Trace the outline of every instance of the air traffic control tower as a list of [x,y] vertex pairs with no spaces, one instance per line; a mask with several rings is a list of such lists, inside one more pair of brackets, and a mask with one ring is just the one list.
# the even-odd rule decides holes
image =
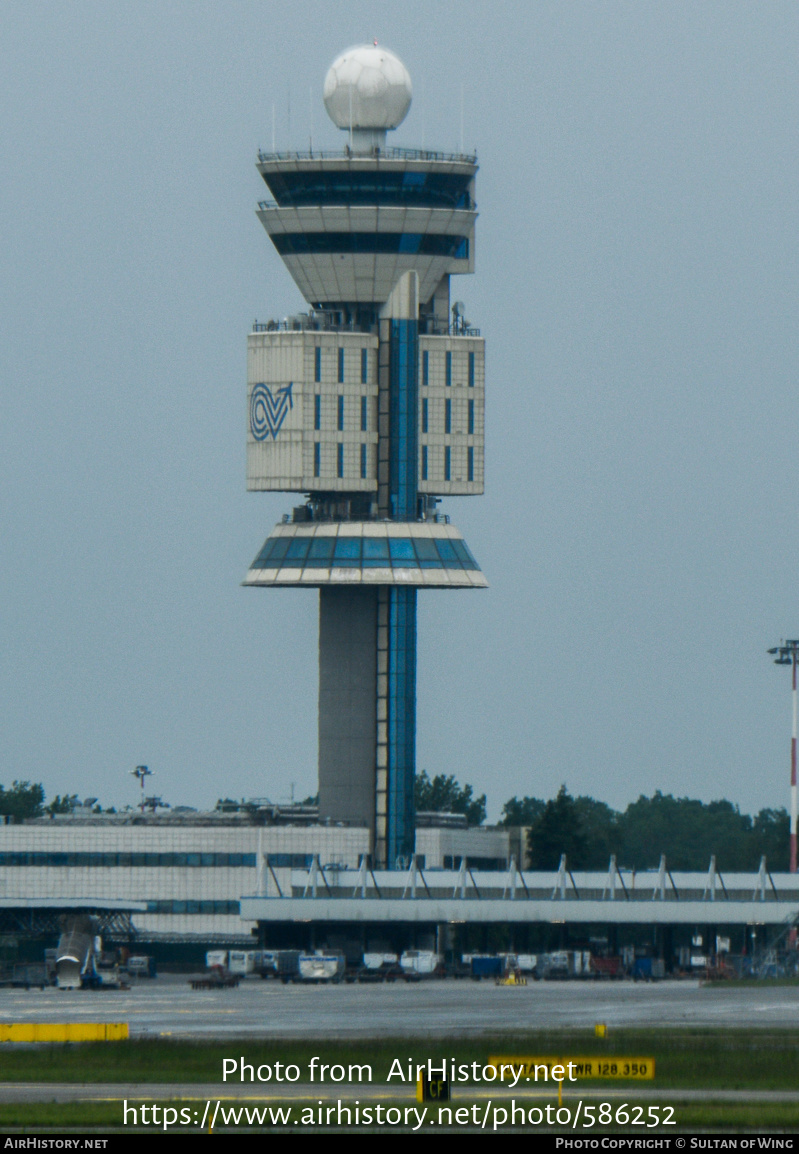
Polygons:
[[450,297],[450,276],[474,272],[476,156],[387,147],[386,135],[404,120],[411,102],[411,80],[400,59],[378,45],[348,49],[331,66],[323,86],[326,110],[344,135],[341,152],[260,153],[257,166],[273,198],[259,203],[258,217],[309,305],[309,312],[254,326],[248,341],[247,489],[303,493],[307,498],[273,530],[247,572],[245,585],[319,589],[319,818],[370,826],[375,866],[392,869],[407,862],[414,845],[417,590],[422,589],[474,589],[488,584],[461,535],[439,508],[443,496],[482,494],[484,473],[484,342]]

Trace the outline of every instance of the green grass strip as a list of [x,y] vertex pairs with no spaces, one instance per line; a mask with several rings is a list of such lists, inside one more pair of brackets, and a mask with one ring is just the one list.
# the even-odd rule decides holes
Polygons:
[[721,1089],[793,1089],[799,1086],[799,1053],[795,1032],[771,1030],[612,1030],[608,1039],[597,1039],[587,1031],[539,1031],[428,1043],[415,1039],[385,1039],[349,1042],[241,1039],[196,1042],[165,1039],[132,1040],[125,1042],[23,1046],[3,1045],[0,1079],[5,1082],[144,1083],[214,1083],[223,1091],[222,1058],[241,1058],[254,1067],[296,1064],[300,1070],[300,1082],[308,1082],[309,1062],[315,1056],[328,1065],[372,1065],[372,1083],[384,1083],[394,1058],[419,1062],[447,1058],[459,1064],[484,1063],[490,1054],[521,1055],[586,1055],[655,1057],[656,1066],[655,1086],[660,1089],[694,1088]]

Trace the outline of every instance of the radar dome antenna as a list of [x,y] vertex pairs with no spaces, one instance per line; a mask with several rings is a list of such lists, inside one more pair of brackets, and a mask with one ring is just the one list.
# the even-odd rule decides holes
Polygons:
[[360,45],[347,50],[334,60],[325,79],[323,94],[326,110],[336,126],[350,133],[352,150],[359,154],[373,154],[385,147],[386,131],[396,129],[405,118],[412,100],[412,89],[410,77],[403,63],[395,54],[377,45],[376,39],[372,44]]

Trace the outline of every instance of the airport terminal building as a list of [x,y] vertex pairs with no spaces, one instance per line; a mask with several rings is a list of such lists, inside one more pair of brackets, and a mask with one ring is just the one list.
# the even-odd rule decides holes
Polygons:
[[[99,814],[83,813],[38,819],[18,825],[0,825],[0,910],[6,909],[7,931],[25,926],[25,911],[40,910],[26,920],[31,931],[51,932],[55,908],[94,911],[110,910],[130,902],[130,924],[117,930],[116,937],[133,932],[140,943],[250,943],[258,922],[241,911],[242,895],[274,896],[292,892],[292,878],[297,870],[310,870],[314,863],[328,878],[349,870],[354,878],[371,851],[368,826],[319,824],[313,807],[270,805],[266,803],[235,813],[195,812]],[[512,832],[500,829],[469,829],[452,814],[448,824],[417,829],[418,861],[425,867],[440,870],[467,860],[475,868],[507,869],[513,842]]]
[[733,952],[750,951],[785,933],[799,913],[799,879],[794,874],[771,874],[765,862],[755,874],[722,874],[712,861],[706,873],[671,872],[663,859],[659,870],[640,871],[618,868],[612,859],[607,871],[571,871],[564,860],[558,871],[534,872],[518,868],[524,860],[525,830],[466,827],[456,815],[419,815],[416,852],[405,870],[373,869],[368,826],[320,824],[312,807],[262,805],[240,812],[81,814],[0,826],[0,934],[26,936],[40,947],[57,933],[60,914],[85,911],[98,917],[106,939],[169,960],[200,962],[207,948],[253,946],[346,951],[420,948],[455,954],[469,950],[537,951],[571,947],[614,952],[638,947],[664,959],[667,969],[722,939]]

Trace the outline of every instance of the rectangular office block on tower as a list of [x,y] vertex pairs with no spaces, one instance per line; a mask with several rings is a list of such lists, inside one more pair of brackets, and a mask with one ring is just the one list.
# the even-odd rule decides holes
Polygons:
[[484,341],[479,335],[420,335],[419,410],[419,493],[441,496],[478,495],[484,492],[485,396],[485,364]]
[[376,491],[377,403],[377,338],[367,333],[326,332],[300,328],[301,321],[294,321],[298,329],[252,332],[248,339],[248,396],[247,485],[249,490],[364,492]]

